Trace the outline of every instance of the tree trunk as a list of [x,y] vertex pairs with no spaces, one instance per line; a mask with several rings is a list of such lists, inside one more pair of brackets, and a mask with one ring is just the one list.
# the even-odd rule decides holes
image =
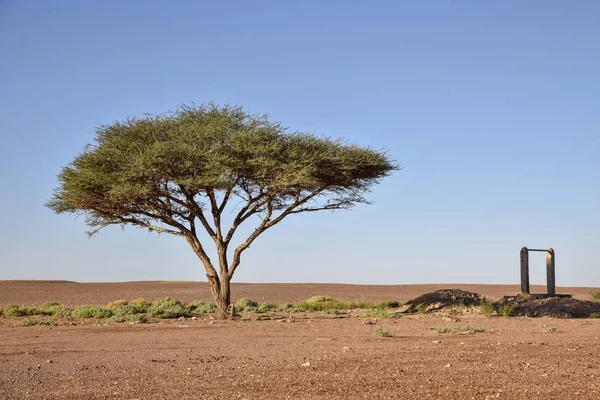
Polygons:
[[217,315],[218,319],[226,319],[230,317],[228,310],[230,303],[230,281],[225,277],[220,280],[214,277],[209,276],[209,280],[211,288],[211,292],[216,305],[218,310]]

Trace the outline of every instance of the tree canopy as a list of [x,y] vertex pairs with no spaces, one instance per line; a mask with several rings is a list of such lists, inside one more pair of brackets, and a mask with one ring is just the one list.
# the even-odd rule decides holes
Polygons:
[[[242,108],[209,104],[198,106],[181,106],[175,111],[164,114],[130,119],[97,128],[95,142],[89,145],[58,175],[59,185],[47,206],[58,213],[84,214],[92,235],[108,225],[128,224],[158,232],[184,236],[205,266],[207,275],[213,286],[228,282],[240,263],[240,256],[260,234],[292,214],[325,210],[347,209],[358,203],[368,203],[364,196],[371,186],[398,168],[385,152],[303,132],[289,132],[279,123],[270,121],[267,117],[247,114]],[[253,216],[259,216],[255,230],[235,248],[231,264],[227,259],[227,250],[238,227]],[[215,243],[219,259],[219,274],[207,254],[205,246],[198,238],[197,229],[204,229]],[[226,208],[233,209],[234,218],[229,227],[223,227],[221,217]]]

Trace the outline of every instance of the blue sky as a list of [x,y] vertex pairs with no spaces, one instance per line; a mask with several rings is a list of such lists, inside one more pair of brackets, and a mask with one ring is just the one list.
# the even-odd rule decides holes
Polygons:
[[[345,138],[388,151],[405,168],[376,186],[369,197],[375,205],[360,205],[352,211],[293,216],[259,238],[245,254],[234,282],[328,282],[396,284],[411,283],[519,283],[518,260],[520,247],[554,247],[557,257],[557,285],[600,286],[600,266],[597,258],[600,235],[600,29],[600,3],[593,1],[439,1],[292,1],[162,2],[0,1],[0,179],[0,279],[62,279],[80,281],[173,280],[205,280],[203,268],[183,239],[112,226],[88,240],[83,218],[54,214],[43,206],[57,185],[56,174],[94,138],[94,127],[145,113],[160,113],[189,102],[243,105],[248,112],[265,113],[292,129]],[[544,256],[531,254],[531,283],[544,283]]]

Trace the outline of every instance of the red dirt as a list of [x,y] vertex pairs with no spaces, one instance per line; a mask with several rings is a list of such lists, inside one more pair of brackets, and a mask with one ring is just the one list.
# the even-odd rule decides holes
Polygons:
[[[469,314],[455,322],[440,314],[406,316],[399,319],[382,319],[371,325],[372,318],[337,318],[320,314],[296,314],[293,322],[265,320],[217,321],[206,319],[165,321],[153,324],[97,324],[15,327],[16,319],[0,318],[0,399],[13,399],[352,399],[367,398],[400,399],[557,399],[600,399],[600,319],[503,318]],[[46,300],[56,300],[71,304],[84,302],[100,304],[119,298],[156,298],[168,295],[182,300],[201,299],[193,290],[203,285],[196,283],[155,283],[87,284],[0,282],[0,304],[10,303],[37,304]],[[339,285],[239,285],[234,288],[238,295],[274,301],[296,301],[318,293],[340,298],[405,299],[442,287],[459,287],[489,296],[500,288],[471,285],[420,286],[408,295],[409,286],[382,287],[368,286],[343,287]],[[432,328],[461,326],[485,327],[485,333],[436,333]],[[380,326],[395,336],[387,338],[375,336],[373,330]],[[69,287],[68,294],[56,289]],[[265,291],[259,297],[258,287]]]

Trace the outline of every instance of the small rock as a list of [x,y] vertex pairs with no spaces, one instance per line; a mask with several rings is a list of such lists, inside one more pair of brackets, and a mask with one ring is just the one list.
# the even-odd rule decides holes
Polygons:
[[444,368],[447,368],[452,367],[450,366],[452,365],[448,364],[444,366],[446,367]]
[[197,321],[199,319],[195,316],[194,316],[190,319],[193,321]]
[[461,320],[457,317],[451,316],[444,316],[442,319],[447,322],[458,322]]
[[362,323],[366,325],[372,325],[376,323],[372,321],[366,321]]
[[438,340],[434,340],[433,342],[434,344],[438,344],[441,342]]
[[345,351],[346,351],[350,349],[350,347],[343,347],[342,350]]
[[50,360],[45,361],[48,363],[52,363],[52,360],[48,359]]
[[310,361],[308,361],[302,364],[301,363],[301,367],[309,367],[311,366]]
[[181,317],[179,317],[178,320],[180,321],[184,321],[185,319],[185,317],[183,316]]

